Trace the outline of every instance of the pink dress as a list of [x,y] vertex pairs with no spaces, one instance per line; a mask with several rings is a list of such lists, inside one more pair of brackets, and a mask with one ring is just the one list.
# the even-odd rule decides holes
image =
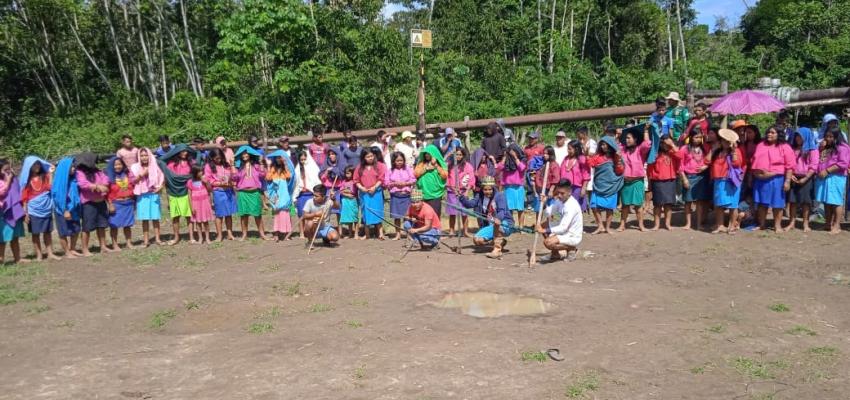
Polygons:
[[214,217],[211,207],[210,195],[202,181],[196,181],[192,180],[187,183],[187,187],[190,197],[192,212],[191,222],[210,222]]
[[292,232],[292,228],[291,215],[289,210],[280,210],[274,213],[273,224],[273,232],[280,233],[287,233]]

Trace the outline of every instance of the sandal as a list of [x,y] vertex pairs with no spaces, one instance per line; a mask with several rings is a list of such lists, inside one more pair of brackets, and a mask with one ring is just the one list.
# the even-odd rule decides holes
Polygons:
[[557,361],[562,361],[566,358],[560,355],[559,349],[554,348],[552,349],[548,349],[546,353],[552,360]]

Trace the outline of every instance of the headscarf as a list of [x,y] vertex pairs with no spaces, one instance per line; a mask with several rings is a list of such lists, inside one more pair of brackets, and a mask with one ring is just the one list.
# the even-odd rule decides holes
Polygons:
[[191,174],[180,175],[175,173],[168,167],[166,163],[183,151],[189,151],[189,160],[191,160],[194,150],[184,144],[178,144],[173,146],[169,151],[157,160],[157,164],[164,177],[166,192],[169,196],[176,197],[181,197],[188,194],[187,182],[192,179]]
[[127,175],[129,169],[125,164],[123,171],[120,175],[116,173],[114,168],[115,162],[118,157],[114,156],[109,158],[106,165],[105,172],[108,178],[110,183],[115,183],[117,178],[122,178]]
[[[299,188],[298,195],[304,188],[311,192],[313,187],[314,186],[322,183],[319,177],[319,168],[309,151],[305,149],[302,153],[306,155],[306,161],[298,168],[294,168],[293,172]],[[301,175],[301,168],[304,172],[304,179]],[[296,156],[300,158],[300,154]]]
[[292,177],[288,183],[288,189],[291,194],[295,190],[296,176],[297,174],[294,165],[289,156],[284,150],[279,149],[269,154],[266,158],[271,161],[275,158],[281,157],[285,160],[287,170],[289,171]]
[[179,155],[183,151],[188,151],[189,153],[188,159],[190,162],[195,158],[196,152],[194,149],[185,144],[181,143],[179,144],[173,145],[169,151],[162,155],[159,159],[167,163],[173,158]]
[[259,159],[263,156],[259,151],[248,145],[244,145],[239,148],[235,154],[235,158],[234,165],[237,169],[241,168],[241,154],[246,153],[246,152],[250,155]]
[[[838,117],[834,114],[828,113],[824,115],[820,129],[818,131],[818,140],[822,140],[828,128],[829,123],[833,121],[839,121]],[[836,138],[837,141],[841,141],[846,142],[847,140],[847,134],[841,130],[841,135],[836,135],[842,138]]]
[[481,164],[482,160],[486,161],[487,165],[487,176],[495,176],[495,166],[493,165],[486,152],[483,148],[479,148],[475,150],[472,156],[473,169],[477,171],[477,170]]
[[22,166],[21,173],[19,174],[20,180],[24,186],[29,183],[29,178],[30,171],[33,165],[37,162],[41,163],[42,169],[42,174],[47,174],[52,165],[48,162],[36,156],[27,156],[24,160]]
[[21,190],[18,178],[17,177],[13,177],[10,183],[4,203],[4,219],[7,225],[14,227],[17,223],[25,214],[22,204],[21,197]]
[[76,174],[70,176],[70,172],[73,166],[74,161],[74,157],[65,157],[57,164],[52,183],[51,192],[57,214],[62,215],[67,211],[70,211],[74,220],[79,219],[79,208],[81,203],[79,195],[79,189],[76,180]]
[[76,163],[78,167],[82,167],[91,170],[96,170],[97,168],[96,164],[97,160],[97,156],[90,152],[85,152],[78,154],[75,158]]
[[[347,164],[345,159],[342,156],[342,152],[336,147],[332,147],[326,151],[326,157],[321,170],[323,173],[329,169],[327,168],[331,168],[331,171],[329,172],[328,179],[332,180],[336,177],[344,178],[344,171]],[[331,164],[330,159],[327,154],[331,152],[334,153],[336,157],[336,162],[333,164]]]
[[[525,163],[527,157],[522,149],[515,143],[510,143],[505,150],[506,156],[512,150],[516,153],[518,157],[521,162]],[[507,172],[515,172],[518,168],[517,162],[511,157],[507,156],[504,159],[504,170]]]
[[[134,194],[137,195],[154,192],[162,186],[164,182],[164,176],[152,151],[148,148],[142,148],[139,152],[139,160],[141,160],[141,153],[147,153],[149,159],[147,169],[148,169],[147,176],[134,185]],[[133,176],[138,177],[140,176],[145,167],[141,165],[141,161],[132,165],[129,169]]]
[[599,140],[603,142],[604,142],[617,153],[619,153],[619,149],[613,137],[608,136],[604,136]]
[[[423,193],[424,199],[433,199],[442,198],[445,193],[445,189],[446,181],[440,176],[438,171],[434,170],[425,173],[417,179],[417,186]],[[424,154],[429,154],[442,168],[446,169],[446,163],[439,150],[434,144],[428,144],[420,154],[416,163],[424,162]]]
[[818,149],[818,142],[813,132],[810,128],[806,127],[800,127],[788,137],[788,144],[794,145],[797,135],[800,135],[802,137],[803,141],[801,148],[801,152],[807,152]]
[[266,156],[271,162],[276,158],[281,158],[286,162],[286,166],[292,177],[286,182],[286,186],[282,185],[281,179],[275,179],[267,183],[265,191],[269,202],[274,211],[288,210],[292,204],[292,198],[294,197],[297,177],[293,164],[289,157],[284,150],[277,150]]

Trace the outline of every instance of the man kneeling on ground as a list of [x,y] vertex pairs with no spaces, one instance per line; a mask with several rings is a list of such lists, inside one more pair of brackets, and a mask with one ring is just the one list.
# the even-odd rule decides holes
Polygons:
[[406,220],[403,225],[403,227],[411,238],[419,242],[422,249],[432,249],[438,244],[441,233],[441,223],[440,218],[431,206],[423,201],[423,193],[419,190],[413,190],[410,197],[411,201]]
[[[318,184],[313,187],[313,198],[307,201],[303,208],[304,232],[307,238],[321,238],[324,245],[329,245],[338,241],[340,236],[337,231],[331,224],[331,208],[340,208],[335,198],[333,190],[329,191],[324,185]],[[318,233],[315,232],[318,228]]]
[[473,237],[473,241],[478,247],[493,243],[493,250],[485,256],[489,258],[501,258],[503,250],[507,243],[506,237],[510,236],[514,230],[514,223],[511,212],[508,208],[504,193],[496,190],[495,178],[491,176],[485,176],[481,182],[481,190],[472,199],[462,196],[458,197],[464,207],[472,208],[478,217],[479,229]]
[[544,246],[551,251],[550,255],[541,257],[541,262],[553,261],[562,259],[561,251],[567,251],[566,261],[575,261],[578,246],[582,240],[583,228],[583,223],[581,207],[577,200],[571,196],[571,181],[563,180],[555,187],[553,203],[545,209],[547,219],[535,228],[538,232],[545,235]]

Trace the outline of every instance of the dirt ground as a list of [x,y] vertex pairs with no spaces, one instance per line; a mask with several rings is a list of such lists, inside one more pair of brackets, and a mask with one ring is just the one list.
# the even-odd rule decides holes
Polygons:
[[[412,251],[400,262],[403,241],[344,241],[339,248],[321,248],[308,258],[301,240],[276,244],[255,239],[248,242],[151,248],[75,260],[2,267],[0,281],[0,318],[0,399],[283,399],[480,399],[850,399],[850,232],[835,237],[822,233],[744,233],[734,236],[680,231],[652,233],[627,232],[603,237],[586,235],[581,250],[594,253],[573,263],[557,262],[530,270],[524,266],[532,235],[513,235],[503,260],[491,260],[474,253],[466,239],[461,256],[444,247],[430,252]],[[480,291],[536,297],[551,306],[544,315],[477,318],[434,306],[447,293]],[[537,352],[557,347],[565,359],[558,363]]]

